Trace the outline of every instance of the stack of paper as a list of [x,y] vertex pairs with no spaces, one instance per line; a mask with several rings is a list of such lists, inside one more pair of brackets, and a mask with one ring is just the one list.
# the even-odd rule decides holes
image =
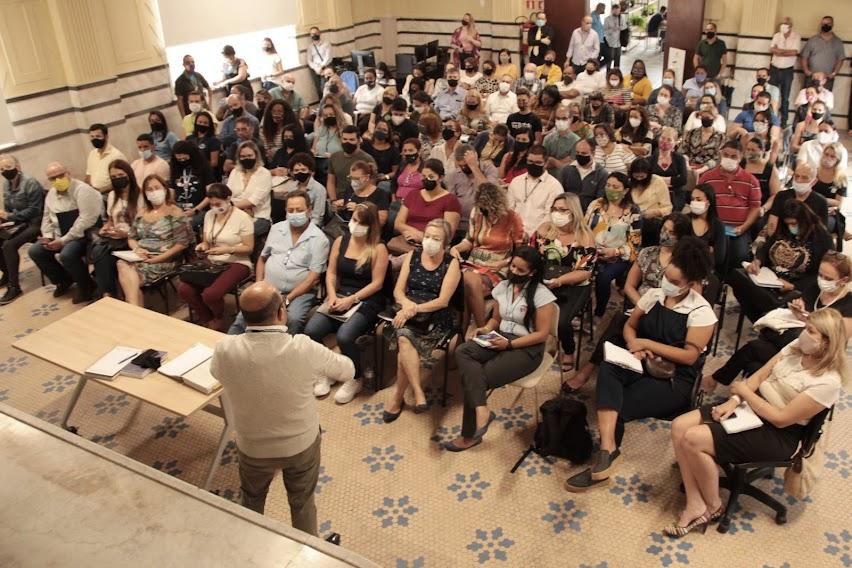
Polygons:
[[129,250],[122,251],[113,251],[112,255],[118,258],[127,262],[140,262],[144,260],[141,256],[134,252]]
[[[124,376],[141,379],[154,371],[156,369],[142,367],[131,362],[121,369],[120,375]],[[158,356],[161,360],[166,356],[167,352],[165,351],[157,351]]]
[[208,394],[219,388],[221,384],[210,375],[209,362],[213,354],[213,349],[199,343],[160,367],[158,371],[162,374],[181,381],[186,385]]
[[317,310],[317,314],[318,312],[338,321],[345,322],[355,314],[361,305],[361,302],[356,302],[350,309],[343,313],[333,312],[330,311],[328,303],[326,302],[321,305]]
[[143,350],[129,347],[117,346],[101,357],[85,370],[85,374],[101,379],[112,379],[134,358],[140,354]]
[[761,267],[757,275],[753,274],[748,271],[749,262],[743,262],[743,267],[750,278],[757,286],[768,288],[782,288],[783,284],[774,272],[770,269],[766,267]]
[[629,351],[608,341],[604,345],[604,361],[638,373],[643,373],[643,367],[641,361]]
[[750,407],[747,402],[743,401],[738,405],[733,413],[727,418],[720,423],[728,434],[733,434],[761,427],[763,422]]

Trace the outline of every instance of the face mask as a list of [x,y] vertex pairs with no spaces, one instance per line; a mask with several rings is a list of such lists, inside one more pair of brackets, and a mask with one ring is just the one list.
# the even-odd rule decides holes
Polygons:
[[664,78],[662,82],[663,85],[674,86],[674,79],[672,78]]
[[374,139],[378,141],[383,141],[387,140],[388,136],[388,133],[383,130],[376,130],[373,135]]
[[668,140],[660,140],[659,142],[659,146],[660,150],[668,152],[673,150],[674,146],[674,143]]
[[728,172],[733,172],[738,166],[738,160],[731,158],[723,157],[720,161],[720,165],[722,169]]
[[455,88],[458,84],[458,79],[448,79],[447,82],[448,86],[452,88]]
[[817,112],[812,112],[811,115],[813,119],[818,121],[823,118],[824,114],[825,113]]
[[519,111],[524,111],[528,109],[529,103],[525,101],[518,101],[517,103]]
[[146,161],[151,159],[153,156],[153,151],[151,149],[139,151],[139,154],[140,158]]
[[678,239],[667,231],[663,229],[660,234],[660,245],[663,246],[672,247],[676,244]]
[[518,141],[516,140],[513,147],[515,152],[522,152],[528,148],[529,146],[529,142],[523,141]]
[[690,211],[695,215],[702,215],[708,208],[708,202],[694,200],[689,203]]
[[527,171],[530,176],[534,178],[538,178],[543,174],[544,170],[544,166],[540,164],[531,164],[527,163]]
[[702,127],[707,128],[709,128],[713,126],[714,120],[713,118],[707,117],[702,117],[701,120]]
[[208,125],[199,125],[197,124],[195,128],[197,134],[201,135],[205,135],[209,130],[210,129]]
[[707,39],[711,39],[715,38],[716,34],[715,32],[709,31],[707,32],[705,32]]
[[821,31],[824,33],[828,33],[831,32],[833,26],[829,24],[823,24],[821,27]]
[[695,74],[695,76],[694,77],[697,83],[703,83],[706,79],[706,75],[704,74]]
[[257,160],[253,158],[247,158],[245,159],[240,159],[239,162],[242,169],[247,170],[251,170],[256,166]]
[[754,122],[753,127],[755,132],[759,134],[762,134],[767,132],[769,128],[768,123],[760,121],[756,122]]
[[567,119],[557,119],[555,122],[556,129],[563,132],[569,129],[570,127],[571,121]]
[[631,127],[636,128],[640,125],[642,121],[638,118],[633,117],[629,119],[629,123]]
[[605,191],[606,199],[610,202],[614,203],[619,202],[623,199],[624,195],[624,191],[618,189],[606,188]]
[[194,73],[195,69],[195,64],[191,64],[185,67],[188,73]]
[[483,69],[483,74],[486,76],[490,76],[493,74],[494,70],[494,69],[490,67],[486,67],[484,68]]
[[3,170],[2,174],[4,178],[10,181],[14,180],[17,176],[18,172],[16,168],[11,170]]
[[353,237],[362,237],[366,236],[369,230],[369,227],[365,225],[362,225],[353,220],[351,220],[348,225],[350,233]]
[[525,284],[530,280],[531,276],[530,274],[524,275],[520,275],[513,272],[509,271],[507,278],[510,283],[518,285]]
[[397,126],[401,124],[405,121],[405,117],[400,115],[392,115],[391,120],[393,124]]
[[203,110],[203,105],[200,103],[189,103],[188,107],[191,113],[196,113],[201,112],[202,108]]
[[295,83],[291,82],[284,82],[282,86],[285,91],[293,91],[295,87]]
[[764,104],[755,104],[753,109],[757,112],[760,112],[765,111],[768,109],[768,105]]
[[670,282],[667,277],[663,275],[661,283],[661,288],[663,292],[666,297],[674,297],[680,295],[682,291],[679,287]]
[[509,56],[504,54],[499,57],[500,63],[505,64],[509,63]]
[[161,205],[165,202],[166,198],[166,191],[163,189],[157,189],[159,190],[147,191],[146,196],[148,200],[152,205],[157,206]]
[[408,163],[411,164],[417,161],[417,154],[409,154],[407,155],[403,155],[403,159]]
[[351,180],[350,183],[351,188],[355,191],[359,191],[361,189],[365,186],[365,183],[361,180]]
[[765,77],[757,77],[756,82],[761,85],[764,85],[767,81],[768,79]]
[[594,101],[590,103],[591,108],[596,111],[600,109],[603,103],[600,101]]
[[563,76],[563,84],[565,85],[569,85],[574,82],[572,81],[575,79],[566,73],[564,73]]
[[372,89],[375,87],[376,83],[376,81],[374,80],[367,80],[365,83],[368,88],[368,89]]
[[807,182],[796,182],[794,181],[792,185],[795,192],[799,195],[803,195],[807,193],[807,192],[811,190],[811,183]]
[[708,112],[714,109],[714,106],[710,103],[701,103],[698,110]]
[[383,103],[387,105],[391,105],[393,103],[394,99],[395,98],[389,97],[383,97],[382,99]]
[[443,140],[448,141],[451,139],[455,136],[455,131],[450,128],[446,128],[442,130],[442,136]]
[[424,237],[422,241],[422,246],[424,251],[427,255],[432,256],[437,255],[441,251],[442,245],[442,241],[429,237]]
[[355,152],[358,146],[354,143],[349,142],[345,142],[341,144],[343,151],[347,154],[351,154]]
[[641,178],[636,177],[632,177],[632,181],[634,186],[642,187],[646,187],[651,179],[649,177]]
[[462,26],[468,26],[470,22],[466,20],[462,20]]
[[837,290],[840,283],[837,281],[831,281],[818,276],[817,281],[818,286],[821,291],[826,292],[833,292]]
[[621,82],[616,78],[614,78],[609,80],[609,84],[613,87],[617,87],[620,86]]
[[311,37],[312,40],[315,41],[319,41],[320,39],[320,35],[318,34],[312,34]]
[[431,191],[435,190],[438,186],[438,180],[434,180],[426,178],[425,177],[422,181],[424,187],[427,191]]
[[150,125],[151,130],[154,131],[164,130],[166,126],[162,123],[158,122],[151,122]]
[[535,79],[535,72],[524,72],[524,77],[527,82],[533,82]]
[[306,212],[299,212],[297,213],[287,213],[287,219],[289,223],[292,227],[302,227],[308,222],[308,218]]
[[790,30],[790,26],[787,24],[781,24],[780,26],[780,30],[782,34],[786,34],[789,33]]
[[802,353],[808,355],[815,355],[820,349],[822,343],[818,340],[813,338],[811,334],[804,330],[800,335],[798,341],[798,346]]
[[666,106],[668,105],[670,101],[670,97],[666,96],[664,97],[658,96],[657,101],[659,105]]
[[584,167],[588,165],[591,161],[592,158],[591,155],[583,155],[577,154],[576,156],[576,160],[579,165]]
[[310,178],[312,173],[308,172],[298,172],[293,174],[293,178],[299,183],[303,183],[307,182]]
[[596,71],[595,68],[587,68],[586,71],[588,75],[593,75],[595,72]]
[[326,116],[323,120],[323,124],[328,127],[332,127],[336,126],[337,122],[337,120],[336,116]]
[[67,191],[70,186],[70,178],[66,176],[52,180],[52,185],[56,191],[61,193]]
[[799,229],[798,225],[794,226],[789,226],[787,227],[789,232],[792,236],[797,236],[799,233]]
[[565,226],[572,221],[572,217],[570,213],[566,213],[555,211],[551,213],[551,221],[555,226],[560,228]]
[[104,147],[106,142],[105,139],[99,138],[94,138],[96,139],[91,139],[91,144],[94,148],[99,149],[103,148]]
[[340,90],[339,85],[335,84],[332,84],[329,88],[329,92],[332,94],[338,94]]
[[822,131],[818,133],[817,138],[820,144],[825,145],[832,144],[838,140],[838,136],[836,132],[830,132]]
[[747,153],[746,156],[747,160],[750,161],[755,162],[761,160],[763,154],[760,152],[750,152],[752,153]]
[[555,60],[551,59],[545,59],[545,64],[549,66],[553,64]]
[[189,166],[191,160],[189,159],[176,159],[178,165],[182,167],[186,167]]
[[114,189],[121,190],[127,188],[129,185],[129,177],[110,177],[111,184]]
[[644,71],[640,70],[631,70],[631,77],[638,80],[645,76],[645,75]]
[[[535,22],[536,26],[538,27],[542,27],[546,24],[545,20],[539,19],[538,18]],[[830,27],[829,25],[829,29],[830,31]]]
[[595,136],[596,145],[603,147],[603,146],[607,146],[609,142],[609,137],[605,135],[599,135]]
[[425,110],[425,108],[420,106],[414,106],[413,108],[415,113],[418,115],[422,114]]
[[716,94],[716,89],[714,88],[707,88],[706,90],[705,88],[704,94],[710,96],[715,96]]
[[480,103],[466,103],[466,107],[471,110],[474,110],[478,108],[479,104]]
[[505,82],[500,82],[499,87],[498,86],[500,93],[505,94],[509,92],[510,90],[511,85],[509,83]]
[[243,108],[239,107],[237,108],[231,109],[231,115],[234,117],[240,117],[243,113]]

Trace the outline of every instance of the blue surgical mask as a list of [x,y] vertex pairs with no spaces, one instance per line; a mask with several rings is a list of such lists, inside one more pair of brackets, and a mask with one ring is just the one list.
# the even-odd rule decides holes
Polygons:
[[788,226],[789,233],[793,236],[797,236],[799,233],[799,229],[798,225],[794,226]]
[[670,78],[665,78],[661,81],[663,85],[674,86],[674,79]]
[[287,219],[290,225],[294,227],[302,227],[307,223],[308,219],[307,214],[303,212],[297,213],[287,213]]
[[701,83],[705,81],[707,77],[706,76],[705,74],[695,74],[694,79],[695,77],[696,82]]
[[540,19],[537,19],[535,22],[536,26],[541,27],[542,27],[545,25],[545,21]]

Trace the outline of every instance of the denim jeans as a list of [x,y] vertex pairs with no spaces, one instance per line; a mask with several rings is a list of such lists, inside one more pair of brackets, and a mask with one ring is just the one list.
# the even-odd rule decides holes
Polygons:
[[356,377],[361,376],[361,353],[355,341],[370,330],[377,318],[364,315],[360,309],[344,323],[320,313],[315,313],[304,327],[304,333],[316,342],[321,343],[325,337],[333,333],[336,335],[337,344],[343,354],[355,363]]
[[611,262],[598,264],[598,272],[595,280],[596,302],[594,314],[597,316],[603,316],[606,310],[607,305],[611,295],[611,287],[612,281],[625,273],[631,267],[631,262],[624,260],[618,260]]
[[[89,291],[94,290],[95,284],[90,276],[86,259],[86,239],[76,239],[65,244],[60,251],[52,251],[45,248],[41,242],[37,242],[30,247],[29,252],[30,257],[48,279],[56,285],[74,282],[82,289]],[[59,252],[59,260],[54,256]]]
[[[308,313],[316,300],[316,296],[314,292],[310,292],[297,297],[291,302],[287,308],[287,332],[292,335],[302,333]],[[246,328],[246,323],[241,310],[228,330],[228,335],[236,335],[244,333]]]

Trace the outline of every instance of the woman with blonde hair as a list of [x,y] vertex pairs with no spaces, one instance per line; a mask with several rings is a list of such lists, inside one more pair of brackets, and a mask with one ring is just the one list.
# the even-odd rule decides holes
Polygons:
[[488,129],[489,125],[489,120],[487,111],[485,110],[481,94],[475,88],[467,91],[465,98],[465,103],[458,115],[458,120],[464,134],[474,136]]
[[562,371],[571,371],[575,365],[575,345],[572,321],[589,300],[592,290],[591,285],[597,259],[597,253],[594,236],[583,215],[578,195],[568,192],[555,197],[550,209],[550,219],[539,227],[530,239],[530,246],[538,250],[545,262],[544,284],[555,294],[560,311],[559,339],[563,349]]
[[374,108],[370,114],[368,126],[368,132],[372,133],[377,123],[382,121],[386,122],[390,122],[392,117],[391,114],[393,102],[400,96],[395,86],[388,86],[384,88],[381,100]]
[[[840,211],[847,192],[848,179],[845,171],[841,166],[840,159],[842,155],[843,146],[839,141],[826,146],[823,151],[817,171],[817,179],[813,186],[814,191],[826,198],[829,208],[828,230],[830,234],[837,234],[847,240],[852,239],[852,235],[845,231],[845,216]],[[842,243],[838,242],[839,249]]]
[[[322,342],[327,335],[335,334],[337,343],[342,353],[353,361],[355,368],[355,378],[346,381],[335,394],[335,402],[342,404],[348,403],[361,389],[366,370],[362,368],[359,349],[355,341],[371,330],[385,306],[384,298],[381,294],[388,266],[388,252],[384,244],[380,242],[381,230],[377,209],[374,204],[369,202],[356,204],[346,233],[336,239],[331,248],[326,275],[327,299],[306,324],[304,333],[317,342]],[[315,381],[314,392],[317,397],[328,395],[333,382],[324,377]],[[348,314],[351,309],[357,306],[356,312]]]
[[450,48],[452,52],[452,61],[455,66],[459,68],[463,67],[464,60],[471,57],[476,60],[479,56],[479,51],[482,44],[479,33],[476,27],[474,17],[469,13],[464,13],[462,20],[462,25],[453,32],[450,43]]
[[[736,463],[787,460],[795,453],[807,424],[820,412],[833,406],[840,396],[842,384],[847,381],[846,354],[847,335],[841,314],[833,308],[824,308],[811,313],[806,326],[797,340],[785,347],[762,368],[745,380],[735,382],[731,388],[731,398],[717,406],[706,405],[678,417],[672,424],[672,440],[686,495],[686,504],[677,521],[663,530],[667,535],[680,537],[695,529],[701,529],[722,515],[724,508],[719,492],[719,472],[717,463]],[[730,416],[741,403],[746,403],[763,422],[760,427],[733,434],[727,434],[721,422]]]

